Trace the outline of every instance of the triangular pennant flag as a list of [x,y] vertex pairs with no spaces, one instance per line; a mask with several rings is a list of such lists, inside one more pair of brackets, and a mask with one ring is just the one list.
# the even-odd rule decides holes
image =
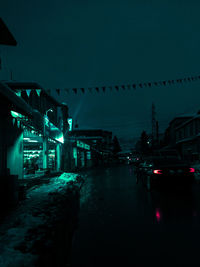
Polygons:
[[18,90],[14,93],[19,97],[21,97],[21,90]]
[[115,86],[115,88],[118,92],[119,91],[119,87],[117,86]]
[[69,93],[69,88],[66,88],[64,89],[66,93]]
[[26,91],[28,98],[30,96],[31,90],[32,89],[27,89]]
[[151,83],[149,81],[148,86],[151,87]]
[[132,86],[135,90],[136,88],[136,84],[133,84]]
[[192,78],[188,77],[188,81],[191,81],[191,79]]
[[141,88],[144,86],[140,83],[139,86]]
[[168,80],[168,84],[171,84],[171,80]]
[[74,93],[77,94],[77,88],[73,88]]
[[60,95],[60,89],[56,89],[57,94]]
[[166,81],[163,81],[163,85],[166,85]]
[[125,85],[123,85],[121,86],[124,91],[126,89],[125,86]]
[[97,92],[99,92],[99,88],[97,87],[95,88]]
[[102,87],[103,92],[105,92],[106,87],[104,87],[106,86]]
[[92,88],[88,88],[89,92],[92,93]]
[[173,80],[171,80],[171,83],[174,84],[176,82]]
[[147,87],[147,83],[144,83],[143,86],[146,87]]
[[82,93],[86,92],[85,91],[85,89],[83,88],[81,88]]
[[40,97],[41,91],[41,89],[36,89],[36,92],[39,97]]
[[158,82],[154,82],[155,86],[158,86]]
[[191,77],[192,82],[194,79],[194,77]]

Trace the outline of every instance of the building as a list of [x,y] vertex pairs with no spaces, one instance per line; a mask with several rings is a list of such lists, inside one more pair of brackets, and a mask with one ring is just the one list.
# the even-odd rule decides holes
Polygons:
[[165,133],[163,139],[163,144],[173,148],[176,144],[176,138],[175,129],[179,126],[186,121],[190,119],[195,115],[193,114],[186,114],[178,116],[171,120],[168,127],[165,131]]
[[104,163],[108,163],[111,157],[112,153],[112,132],[106,131],[99,129],[75,129],[68,133],[68,148],[65,150],[69,152],[68,159],[68,166],[70,162],[72,165],[67,167],[72,169],[90,167],[99,165]]
[[176,128],[174,132],[176,140],[176,147],[181,154],[183,158],[192,161],[199,161],[200,159],[200,114],[196,114],[191,118],[187,120]]
[[25,175],[37,173],[41,171],[48,171],[52,170],[57,171],[61,170],[62,146],[64,142],[64,135],[63,131],[67,129],[67,128],[63,126],[67,124],[68,108],[67,106],[58,102],[43,89],[38,83],[32,82],[20,82],[10,81],[5,83],[16,95],[30,106],[32,110],[32,116],[30,120],[22,116],[22,114],[12,113],[13,121],[14,119],[23,126],[23,160],[24,172],[21,178]]

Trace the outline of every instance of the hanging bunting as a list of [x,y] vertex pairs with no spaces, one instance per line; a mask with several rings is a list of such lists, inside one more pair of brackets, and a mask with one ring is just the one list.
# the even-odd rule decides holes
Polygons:
[[[189,82],[194,81],[200,80],[200,75],[198,76],[194,76],[176,79],[174,80],[168,80],[152,82],[148,82],[136,84],[122,85],[109,86],[107,87],[108,89],[109,87],[111,92],[114,87],[117,91],[119,91],[121,87],[124,91],[126,89],[130,90],[132,88],[136,89],[137,86],[141,88],[145,87],[158,86],[162,86],[171,85],[177,83]],[[83,92],[81,93],[85,93],[85,90],[88,89],[92,94],[92,89],[96,89],[97,92],[100,92],[100,88],[102,88],[102,92],[106,92],[106,85],[102,87],[84,88],[72,88],[76,95],[79,89]],[[39,97],[41,93],[41,89],[35,89]],[[31,90],[32,89],[28,90],[29,89],[25,90],[29,98]],[[69,88],[64,88],[64,89],[67,93],[71,92]],[[59,95],[61,90],[59,89],[55,89],[58,95]],[[22,91],[18,92],[20,93],[16,92],[16,93],[19,97]],[[46,90],[47,91],[50,95],[50,90]]]
[[36,89],[36,94],[37,92],[38,97],[40,97],[41,91],[41,89]]
[[29,98],[31,91],[31,89],[27,89],[29,90],[26,90],[27,95]]
[[74,93],[77,94],[77,88],[73,88]]
[[19,97],[21,97],[21,90],[18,90],[14,93]]
[[60,89],[56,89],[57,94],[60,95]]

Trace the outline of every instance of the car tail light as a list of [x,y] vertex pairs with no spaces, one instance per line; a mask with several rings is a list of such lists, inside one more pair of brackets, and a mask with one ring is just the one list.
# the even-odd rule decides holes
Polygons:
[[153,170],[153,173],[156,174],[162,174],[162,170]]
[[190,173],[194,173],[195,171],[195,169],[194,168],[190,168]]

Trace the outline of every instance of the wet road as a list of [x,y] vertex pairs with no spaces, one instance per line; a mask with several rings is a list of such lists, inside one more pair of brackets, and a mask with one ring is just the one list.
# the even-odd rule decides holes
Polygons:
[[86,183],[82,190],[81,207],[79,218],[79,226],[74,236],[72,252],[72,266],[169,266],[173,266],[185,264],[200,266],[200,184],[193,184],[192,192],[184,193],[180,191],[168,192],[147,192],[141,184],[136,184],[133,170],[133,166],[119,166],[111,168],[94,170],[90,172]]

